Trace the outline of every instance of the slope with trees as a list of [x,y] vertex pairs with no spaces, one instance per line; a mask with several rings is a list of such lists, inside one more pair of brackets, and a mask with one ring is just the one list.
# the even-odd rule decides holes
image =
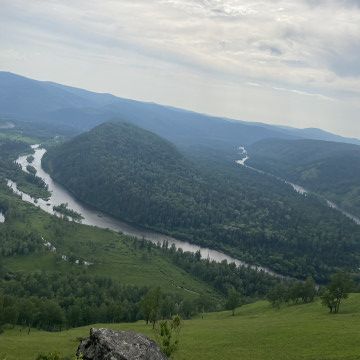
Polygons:
[[340,205],[344,209],[360,217],[360,146],[348,144],[313,140],[301,140],[289,141],[278,139],[271,139],[258,142],[249,147],[250,158],[248,162],[249,165],[271,173],[303,186],[308,189],[321,194]]
[[236,167],[233,162],[224,161],[221,157],[193,162],[179,152],[173,145],[154,134],[129,124],[112,122],[103,124],[59,146],[50,149],[42,162],[54,178],[66,187],[81,200],[103,211],[121,219],[173,235],[179,238],[221,250],[241,258],[248,262],[266,265],[277,271],[304,279],[309,275],[323,282],[335,267],[356,270],[360,252],[360,228],[347,218],[330,209],[312,196],[304,197],[292,191],[291,187],[272,178],[263,176],[245,168]]

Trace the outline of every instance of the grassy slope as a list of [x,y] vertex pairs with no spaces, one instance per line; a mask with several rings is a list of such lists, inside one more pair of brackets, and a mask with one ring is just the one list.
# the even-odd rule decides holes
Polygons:
[[[329,315],[319,303],[286,307],[279,310],[273,310],[266,302],[260,302],[242,307],[233,318],[229,312],[206,314],[204,319],[200,318],[186,321],[182,330],[180,351],[174,359],[178,360],[193,359],[200,360],[223,359],[264,360],[336,360],[354,360],[360,358],[360,294],[353,294],[344,304],[340,314],[336,315]],[[58,351],[65,355],[73,355],[78,343],[77,338],[88,335],[89,327],[83,327],[60,333],[50,333],[33,330],[29,335],[18,328],[6,331],[0,338],[0,353],[7,355],[7,360],[33,360],[38,352]],[[151,328],[146,326],[143,321],[133,324],[98,324],[94,327],[109,327],[115,329],[130,329],[151,335]]]
[[[56,219],[33,206],[25,203],[16,199],[18,210],[24,217],[14,224],[18,228],[32,228],[38,230],[45,240],[50,242],[57,247],[57,254],[74,255],[96,264],[87,268],[81,267],[90,274],[109,276],[125,284],[143,286],[160,286],[167,291],[177,291],[191,295],[191,293],[180,288],[184,287],[198,293],[205,293],[217,298],[220,296],[204,283],[195,279],[184,271],[173,264],[157,249],[151,249],[150,253],[145,249],[135,249],[132,239],[114,232],[77,224]],[[5,266],[11,271],[33,271],[40,270],[69,271],[73,269],[79,269],[79,265],[71,265],[64,261],[56,262],[56,256],[47,250],[41,253],[24,256],[18,256],[4,259]],[[0,197],[8,197],[14,200],[14,195],[0,194]],[[7,226],[6,223],[0,226]]]

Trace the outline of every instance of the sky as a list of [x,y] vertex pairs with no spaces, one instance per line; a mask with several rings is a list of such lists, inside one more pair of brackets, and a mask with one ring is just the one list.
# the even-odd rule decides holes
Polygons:
[[344,135],[360,138],[360,0],[271,0],[264,1],[244,0],[5,0],[0,0],[0,70],[9,71],[41,80],[48,80],[101,92],[109,92],[122,97],[154,102],[237,119],[300,127],[317,127]]

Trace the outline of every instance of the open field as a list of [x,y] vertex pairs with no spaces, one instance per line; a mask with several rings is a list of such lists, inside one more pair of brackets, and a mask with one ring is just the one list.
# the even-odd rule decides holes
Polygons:
[[[90,275],[105,276],[121,282],[123,284],[139,286],[159,286],[165,291],[177,291],[188,297],[202,293],[215,298],[221,298],[212,288],[203,282],[196,279],[175,265],[156,248],[140,247],[139,241],[134,241],[130,238],[114,232],[58,219],[29,204],[24,203],[20,200],[16,200],[13,195],[0,194],[0,198],[6,198],[16,202],[17,210],[21,216],[19,220],[15,220],[8,224],[0,224],[0,226],[10,226],[19,229],[31,229],[41,234],[45,241],[49,242],[56,247],[56,254],[44,248],[43,252],[26,255],[4,258],[3,262],[7,269],[14,271],[23,271],[28,272],[39,271],[60,271],[65,272],[77,270],[85,272]],[[59,259],[62,255],[85,260],[94,264],[88,267],[76,265]]]
[[[260,360],[355,360],[360,359],[360,294],[353,294],[349,299],[345,301],[340,314],[331,316],[318,302],[311,304],[286,307],[276,310],[272,309],[266,302],[259,302],[244,306],[238,310],[235,317],[228,312],[206,314],[204,319],[198,318],[184,322],[181,338],[181,346],[175,360],[194,359],[198,360],[225,359]],[[0,336],[0,352],[8,360],[33,360],[39,352],[57,351],[64,355],[70,356],[74,354],[79,337],[87,336],[90,326],[88,326],[58,333],[51,333],[34,330],[28,335],[24,329],[21,333],[20,328],[8,330]],[[104,327],[142,332],[151,336],[151,328],[141,321],[133,324],[97,324],[93,327]]]

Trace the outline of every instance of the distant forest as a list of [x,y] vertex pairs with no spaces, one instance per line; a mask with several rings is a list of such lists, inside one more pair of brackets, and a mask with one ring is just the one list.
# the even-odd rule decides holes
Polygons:
[[317,198],[310,195],[305,197],[292,191],[291,187],[276,180],[235,165],[236,153],[231,161],[220,158],[189,158],[180,153],[174,145],[152,133],[129,124],[112,122],[106,123],[59,146],[50,148],[44,160],[44,164],[53,177],[71,191],[82,201],[118,218],[173,235],[178,238],[225,251],[248,262],[268,266],[276,271],[299,278],[305,278],[310,274],[319,281],[325,281],[336,268],[352,270],[358,266],[360,250],[360,227],[323,204]]
[[356,145],[314,140],[299,140],[291,141],[275,139],[271,140],[264,140],[252,145],[249,149],[250,153],[250,158],[248,164],[255,167],[297,183],[308,189],[323,195],[332,201],[336,202],[339,206],[360,218],[360,146]]

